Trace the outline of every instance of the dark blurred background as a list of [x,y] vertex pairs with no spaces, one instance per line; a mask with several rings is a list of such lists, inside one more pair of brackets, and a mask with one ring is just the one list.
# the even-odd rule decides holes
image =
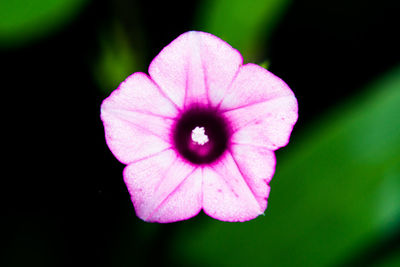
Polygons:
[[[1,240],[5,246],[1,251],[0,266],[73,266],[79,263],[91,266],[147,266],[151,265],[224,266],[400,266],[400,133],[399,2],[394,0],[369,1],[353,0],[320,1],[316,0],[192,1],[136,1],[0,0],[0,40],[3,148],[4,154],[1,193]],[[105,143],[100,114],[100,102],[130,74],[137,71],[147,72],[147,67],[155,55],[180,34],[189,30],[203,30],[221,37],[242,53],[245,62],[265,63],[271,71],[289,84],[299,100],[299,120],[293,132],[290,144],[277,152],[277,172],[271,184],[272,188],[266,215],[247,223],[226,223],[217,221],[203,214],[187,221],[164,225],[146,223],[137,218],[122,178],[123,165],[114,158]]]

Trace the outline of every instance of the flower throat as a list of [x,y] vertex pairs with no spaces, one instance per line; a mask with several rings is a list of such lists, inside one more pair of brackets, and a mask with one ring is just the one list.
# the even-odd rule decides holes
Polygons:
[[194,164],[199,165],[211,163],[215,161],[225,152],[228,147],[229,139],[228,129],[226,120],[215,111],[205,108],[199,108],[197,107],[186,110],[177,121],[173,131],[173,142],[175,147],[182,157]]

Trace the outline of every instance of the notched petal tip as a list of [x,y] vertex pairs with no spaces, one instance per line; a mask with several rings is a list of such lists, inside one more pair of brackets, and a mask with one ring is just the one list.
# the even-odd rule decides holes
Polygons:
[[168,45],[154,58],[149,67],[149,73],[152,78],[172,101],[179,107],[183,108],[192,104],[196,103],[204,105],[215,106],[219,103],[237,71],[242,64],[243,60],[239,52],[224,41],[208,33],[197,31],[191,31],[180,35]]
[[255,145],[256,146],[263,146],[271,150],[275,150],[287,144],[293,127],[297,120],[298,116],[298,109],[297,100],[288,85],[279,78],[268,71],[254,64],[247,64],[242,66],[231,88],[220,105],[220,109],[231,122],[233,132],[232,141],[238,143]]
[[205,213],[214,218],[224,221],[245,221],[253,219],[263,213],[266,207],[265,195],[259,195],[261,191],[257,187],[257,185],[252,181],[252,177],[245,177],[235,161],[229,153],[225,159],[212,167],[205,167],[203,179],[203,209]]
[[170,101],[163,96],[158,89],[146,74],[142,73],[135,73],[127,78],[119,87],[118,89],[111,93],[109,97],[104,100],[101,106],[101,117],[104,126],[106,142],[111,151],[120,162],[128,164],[139,159],[144,158],[159,152],[171,146],[170,142],[170,130],[174,121],[177,111]]

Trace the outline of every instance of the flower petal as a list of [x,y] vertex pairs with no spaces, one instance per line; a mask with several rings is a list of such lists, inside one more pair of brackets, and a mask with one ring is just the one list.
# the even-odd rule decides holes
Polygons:
[[153,222],[172,222],[187,219],[196,215],[201,209],[201,192],[202,176],[201,169],[197,169],[189,164],[182,161],[174,151],[171,149],[152,157],[128,165],[124,170],[124,180],[127,186],[138,217],[146,221]]
[[227,153],[222,160],[212,167],[204,167],[203,172],[203,208],[205,213],[214,218],[225,221],[245,221],[250,220],[263,213],[265,205],[260,205],[253,189],[247,180],[247,177],[244,177],[238,167],[238,165],[232,157],[230,153]]
[[242,63],[242,58],[239,52],[222,40],[210,34],[202,32],[192,31],[181,35],[161,51],[154,59],[150,65],[149,69],[149,73],[152,78],[162,89],[165,93],[177,106],[181,107],[188,106],[192,104],[208,104],[215,107],[221,100]]
[[230,110],[251,105],[280,97],[290,96],[294,96],[289,87],[279,78],[264,68],[254,64],[251,63],[241,66],[241,67],[231,86],[230,90],[227,91],[220,106],[220,110],[223,111]]
[[235,162],[242,175],[247,182],[262,209],[265,210],[267,206],[267,198],[268,198],[270,189],[269,184],[275,171],[276,162],[274,152],[262,147],[258,147],[246,145],[239,145],[233,144],[231,148],[232,155]]
[[271,150],[275,150],[287,144],[291,132],[294,125],[297,120],[297,101],[289,87],[281,80],[263,68],[253,64],[247,64],[241,68],[238,75],[234,81],[231,90],[228,91],[220,106],[220,110],[230,121],[234,133],[231,139],[233,143],[250,144],[260,146],[264,146]]
[[131,75],[123,82],[120,85],[106,100],[102,105],[102,111],[110,109],[117,110],[135,111],[147,114],[153,114],[172,118],[177,115],[178,111],[171,101],[166,98],[157,86],[146,74],[138,72]]
[[108,98],[103,101],[101,108],[101,116],[104,126],[107,144],[117,159],[126,164],[151,155],[171,147],[170,142],[170,133],[173,122],[172,118],[176,115],[178,111],[169,100],[163,97],[156,85],[143,73],[135,73],[126,79]]

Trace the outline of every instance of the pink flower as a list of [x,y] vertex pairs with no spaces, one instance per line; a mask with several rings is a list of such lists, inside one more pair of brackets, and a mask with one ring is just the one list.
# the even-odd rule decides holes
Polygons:
[[297,101],[292,91],[282,80],[263,68],[254,64],[242,64],[243,60],[239,52],[220,39],[208,33],[192,31],[181,35],[161,51],[150,64],[149,76],[143,73],[133,73],[102,103],[101,114],[108,146],[118,160],[127,165],[123,173],[137,216],[146,221],[165,223],[188,219],[199,213],[201,209],[211,217],[225,221],[245,221],[253,219],[265,211],[270,188],[269,184],[275,169],[275,157],[273,151],[287,144],[293,127],[297,119]]

